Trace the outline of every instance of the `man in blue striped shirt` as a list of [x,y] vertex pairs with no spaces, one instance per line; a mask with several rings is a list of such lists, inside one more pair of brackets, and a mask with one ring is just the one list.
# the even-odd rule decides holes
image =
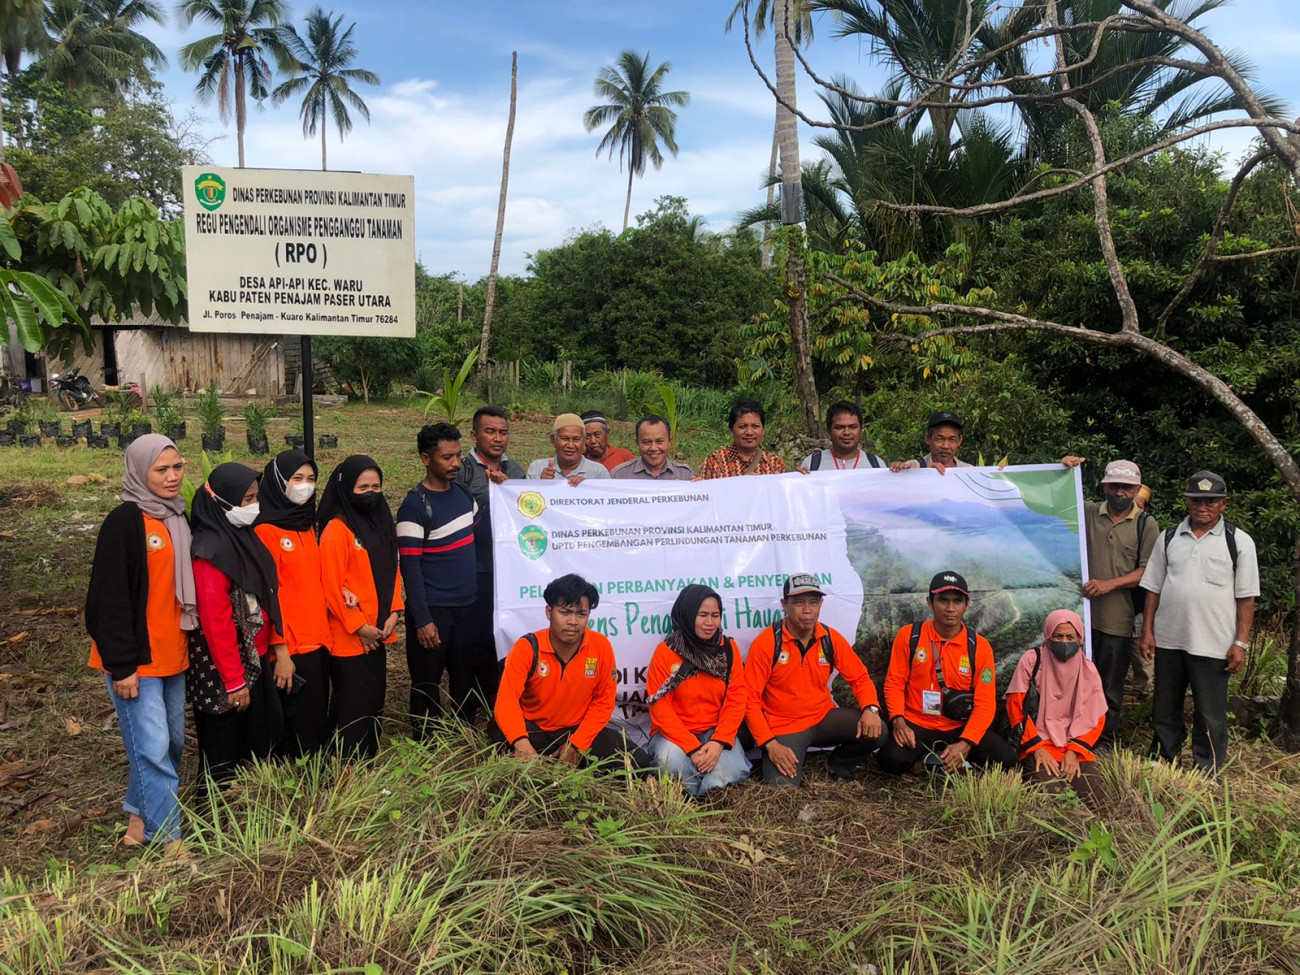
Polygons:
[[458,481],[461,465],[460,433],[453,425],[440,423],[422,427],[416,444],[427,475],[403,500],[396,516],[400,566],[406,593],[407,659],[411,682],[410,709],[414,736],[419,740],[427,734],[427,722],[443,713],[440,685],[444,670],[448,676],[451,705],[462,720],[472,722],[484,697],[484,668],[496,660],[481,662],[475,652],[483,643],[478,616],[473,610],[477,592],[474,534],[479,515],[478,506],[467,488]]

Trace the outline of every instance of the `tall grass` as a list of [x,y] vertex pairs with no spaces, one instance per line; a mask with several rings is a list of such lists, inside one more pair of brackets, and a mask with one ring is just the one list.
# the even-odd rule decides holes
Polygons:
[[108,970],[305,972],[358,970],[376,964],[385,972],[577,972],[633,960],[652,946],[666,942],[700,908],[691,881],[701,873],[693,852],[705,835],[702,814],[665,785],[643,784],[618,775],[604,778],[553,763],[529,764],[477,750],[454,731],[427,747],[403,742],[379,765],[349,768],[317,759],[292,768],[273,764],[252,769],[204,815],[192,814],[191,862],[178,864],[148,856],[122,867],[74,869],[51,866],[40,883],[26,883],[6,873],[0,888],[0,973],[58,973]]

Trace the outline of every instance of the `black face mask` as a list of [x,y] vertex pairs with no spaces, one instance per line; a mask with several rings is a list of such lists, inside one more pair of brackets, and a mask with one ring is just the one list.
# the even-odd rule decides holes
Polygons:
[[1113,511],[1120,512],[1126,512],[1135,504],[1135,499],[1109,493],[1106,494],[1108,504]]
[[383,496],[381,492],[366,492],[359,494],[354,494],[352,500],[352,504],[358,511],[367,512],[375,510],[383,500]]
[[1067,662],[1083,648],[1081,642],[1064,642],[1050,641],[1049,648],[1056,658],[1062,662]]

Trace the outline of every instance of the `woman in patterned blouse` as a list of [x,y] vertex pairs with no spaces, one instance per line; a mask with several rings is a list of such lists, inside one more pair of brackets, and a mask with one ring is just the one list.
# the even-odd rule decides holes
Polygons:
[[755,399],[743,398],[736,401],[729,414],[729,424],[734,444],[716,450],[709,454],[703,465],[698,479],[709,479],[750,474],[783,474],[787,469],[782,457],[762,449],[765,419],[765,410]]

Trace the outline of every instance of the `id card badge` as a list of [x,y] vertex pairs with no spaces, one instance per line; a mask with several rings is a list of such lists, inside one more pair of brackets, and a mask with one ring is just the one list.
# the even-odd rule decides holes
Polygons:
[[924,714],[936,716],[941,715],[942,696],[940,691],[936,690],[922,690],[922,710]]

